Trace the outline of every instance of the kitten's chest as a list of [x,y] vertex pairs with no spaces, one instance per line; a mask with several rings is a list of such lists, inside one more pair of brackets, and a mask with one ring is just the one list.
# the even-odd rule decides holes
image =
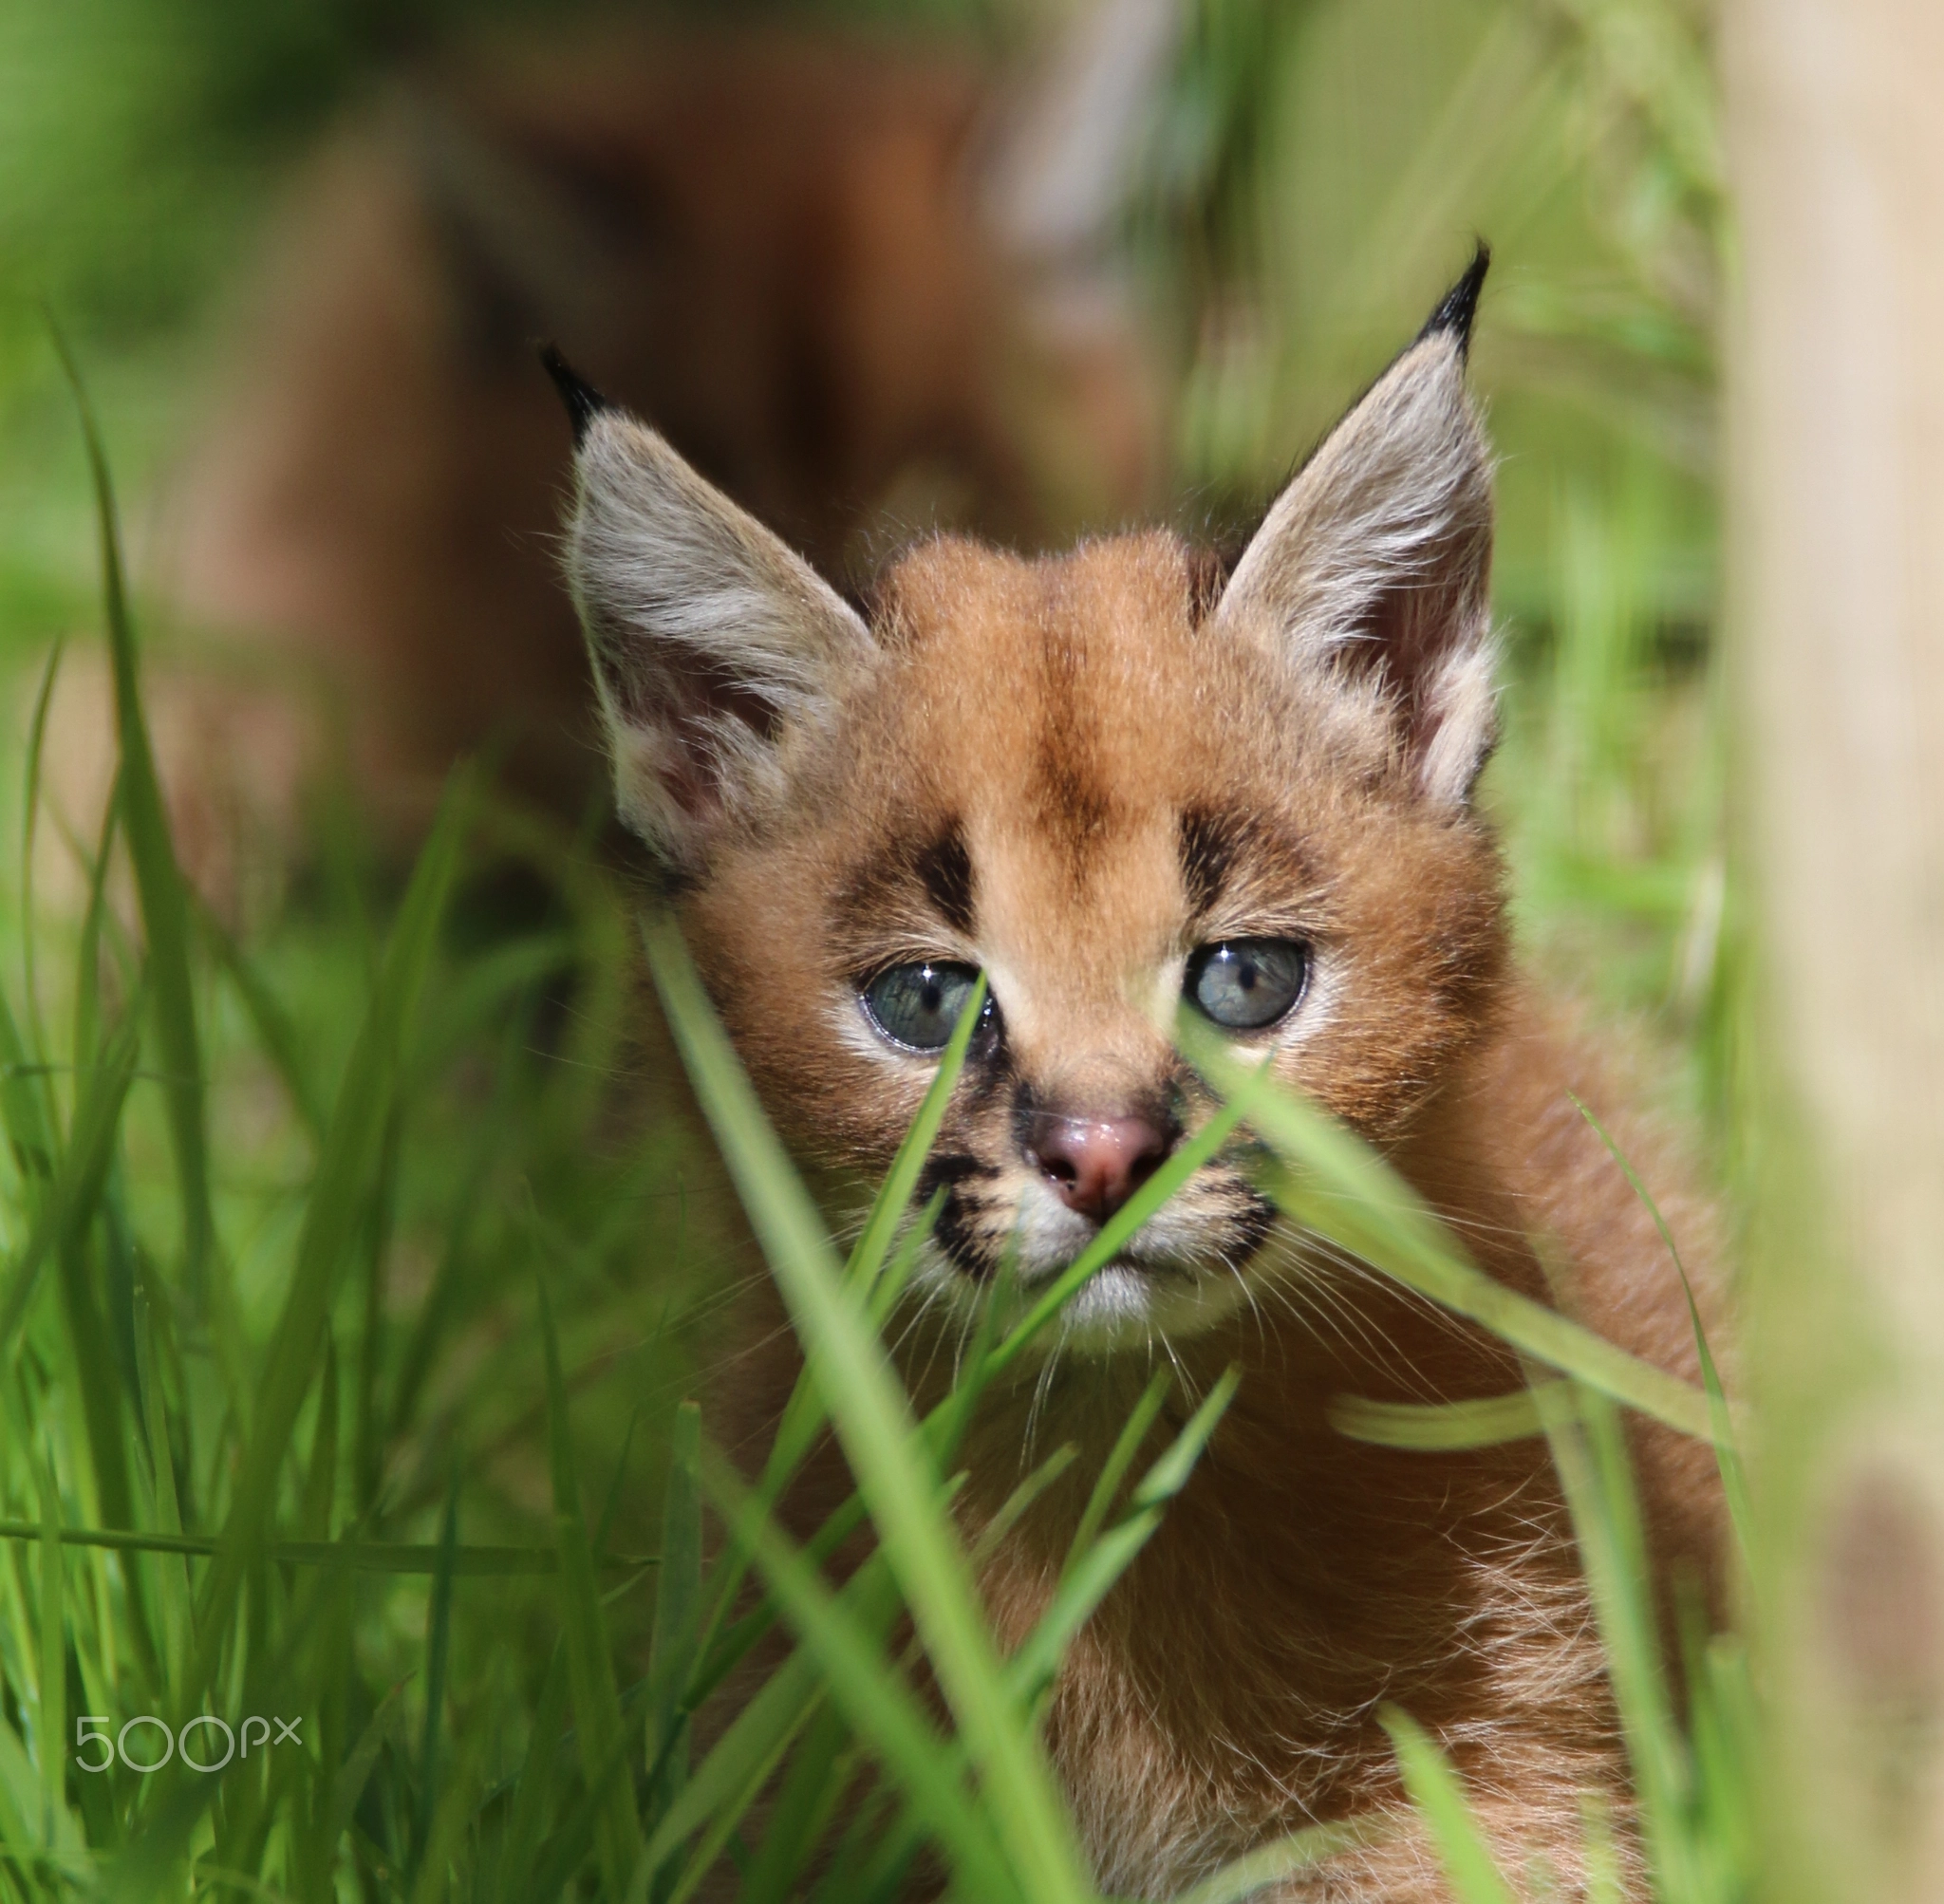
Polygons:
[[[1421,1464],[1393,1474],[1351,1451],[1331,1470],[1271,1479],[1211,1460],[1070,1647],[1046,1716],[1048,1743],[1101,1884],[1115,1895],[1166,1895],[1250,1848],[1314,1822],[1374,1815],[1396,1801],[1393,1750],[1377,1714],[1395,1703],[1438,1731],[1464,1739],[1464,1757],[1499,1767],[1524,1764],[1538,1809],[1559,1776],[1605,1783],[1607,1708],[1581,1585],[1561,1534],[1505,1452],[1437,1474]],[[1053,1514],[1011,1535],[990,1558],[981,1580],[1001,1643],[1017,1646],[1053,1601],[1065,1555]]]

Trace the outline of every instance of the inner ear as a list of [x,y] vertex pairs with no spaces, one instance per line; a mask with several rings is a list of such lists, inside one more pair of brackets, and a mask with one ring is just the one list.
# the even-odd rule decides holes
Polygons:
[[620,813],[666,861],[692,868],[707,855],[712,831],[726,817],[788,798],[788,738],[832,730],[844,698],[875,658],[866,624],[796,554],[688,467],[655,432],[606,402],[555,356],[548,360],[575,428],[577,494],[568,539],[570,579],[585,628],[608,731]]
[[724,805],[725,768],[721,739],[724,735],[747,735],[756,747],[773,747],[781,724],[780,709],[762,694],[676,648],[665,655],[655,674],[631,673],[609,658],[597,663],[611,690],[613,709],[629,734],[659,731],[667,737],[655,768],[665,803],[685,821],[698,828],[715,819]]
[[1354,672],[1378,672],[1409,753],[1420,756],[1430,744],[1447,711],[1441,704],[1449,659],[1477,645],[1486,634],[1489,565],[1489,521],[1468,550],[1462,535],[1447,539],[1455,546],[1428,550],[1421,571],[1379,588],[1355,619],[1336,656],[1336,664]]
[[1465,389],[1466,335],[1486,263],[1483,252],[1421,334],[1335,429],[1277,500],[1240,559],[1217,611],[1220,621],[1315,680],[1354,687],[1367,708],[1373,692],[1422,792],[1439,802],[1464,801],[1489,747],[1493,731],[1488,593],[1492,535],[1490,458]]

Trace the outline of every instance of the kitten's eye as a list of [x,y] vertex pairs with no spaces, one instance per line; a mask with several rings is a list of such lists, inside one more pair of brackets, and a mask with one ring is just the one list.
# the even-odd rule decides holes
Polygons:
[[893,1042],[922,1052],[939,1051],[948,1042],[978,976],[975,968],[956,963],[929,961],[894,966],[869,982],[861,995],[865,1009],[877,1031]]
[[1263,939],[1229,941],[1201,947],[1187,960],[1184,994],[1214,1023],[1226,1029],[1243,1031],[1262,1029],[1289,1014],[1303,994],[1309,968],[1309,948],[1300,942]]

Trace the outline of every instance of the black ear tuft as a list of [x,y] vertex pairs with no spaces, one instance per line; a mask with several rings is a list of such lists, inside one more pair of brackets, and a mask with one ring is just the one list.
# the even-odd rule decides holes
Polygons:
[[1467,354],[1479,296],[1490,261],[1490,249],[1482,238],[1477,241],[1474,256],[1467,271],[1443,298],[1420,332],[1419,343],[1441,334],[1454,335],[1461,358]]
[[576,450],[582,445],[590,423],[597,415],[615,407],[609,400],[580,377],[553,344],[546,343],[539,345],[539,359],[558,389],[570,420]]

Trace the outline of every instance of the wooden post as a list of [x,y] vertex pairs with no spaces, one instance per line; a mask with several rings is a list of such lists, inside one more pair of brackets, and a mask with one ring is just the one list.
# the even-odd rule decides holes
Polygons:
[[1739,280],[1729,333],[1730,588],[1748,861],[1760,953],[1758,1231],[1751,1262],[1749,1366],[1763,1418],[1759,1471],[1766,1551],[1759,1614],[1764,1671],[1777,1708],[1769,1775],[1775,1897],[1825,1903],[1944,1898],[1944,0],[1725,0],[1723,37],[1730,157],[1738,210]]

